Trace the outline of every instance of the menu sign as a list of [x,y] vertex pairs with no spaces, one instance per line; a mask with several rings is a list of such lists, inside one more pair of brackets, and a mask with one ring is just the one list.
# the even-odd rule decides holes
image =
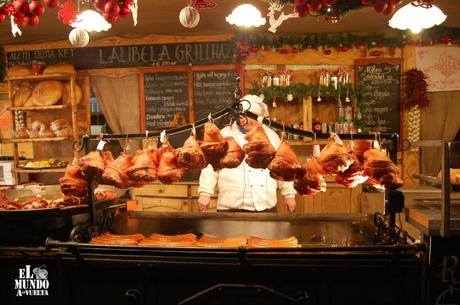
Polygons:
[[193,74],[193,91],[195,110],[195,121],[208,117],[209,113],[214,113],[231,106],[234,101],[234,94],[235,88],[238,84],[236,81],[236,70],[212,70],[210,71],[194,71]]
[[400,59],[364,59],[355,61],[356,67],[357,83],[364,91],[364,95],[371,98],[366,100],[363,114],[364,127],[363,125],[364,132],[372,131],[386,133],[400,133],[400,100],[401,72],[402,64]]
[[160,128],[169,127],[179,124],[186,124],[189,120],[188,84],[188,72],[170,72],[166,73],[144,73],[144,93],[145,113],[145,126],[147,130],[151,130]]
[[77,70],[84,69],[120,68],[127,67],[153,67],[162,66],[195,65],[231,64],[233,60],[234,45],[232,41],[222,41],[218,42],[183,43],[167,44],[135,45],[124,45],[97,47],[71,48],[37,50],[15,51],[7,53],[8,65],[10,67],[19,64],[29,64],[35,60],[43,61],[47,64],[68,63],[74,65]]

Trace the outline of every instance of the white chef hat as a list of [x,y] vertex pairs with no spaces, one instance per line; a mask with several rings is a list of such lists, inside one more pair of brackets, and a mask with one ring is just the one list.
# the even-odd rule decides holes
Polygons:
[[262,98],[256,95],[245,95],[240,101],[241,106],[242,104],[243,110],[244,111],[249,111],[259,116],[265,117],[269,117],[268,106],[264,103]]

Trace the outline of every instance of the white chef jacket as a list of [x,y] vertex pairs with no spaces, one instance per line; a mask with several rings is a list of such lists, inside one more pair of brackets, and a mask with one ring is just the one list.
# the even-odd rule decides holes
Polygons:
[[[244,160],[237,168],[230,169],[225,168],[216,173],[210,164],[201,171],[199,182],[199,193],[212,196],[217,183],[219,193],[217,204],[217,209],[221,210],[234,209],[241,209],[253,211],[260,211],[272,208],[276,206],[277,197],[276,192],[277,188],[281,188],[281,194],[286,198],[294,198],[296,193],[292,182],[277,181],[270,176],[268,169],[256,169],[249,166]],[[222,136],[232,136],[241,147],[247,142],[244,138],[244,134],[240,132],[235,122],[233,124],[222,129],[221,132]],[[268,127],[264,126],[263,127],[271,143],[275,149],[278,149],[281,141],[277,134]]]

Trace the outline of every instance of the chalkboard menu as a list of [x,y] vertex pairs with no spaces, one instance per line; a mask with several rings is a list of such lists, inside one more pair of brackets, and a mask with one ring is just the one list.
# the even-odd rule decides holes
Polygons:
[[364,132],[375,131],[385,133],[400,133],[400,102],[401,60],[397,59],[362,59],[355,62],[356,67],[357,83],[364,91],[364,96],[370,98],[364,98],[365,104],[363,115],[364,127],[363,125]]
[[236,70],[212,70],[210,71],[194,71],[193,74],[195,115],[195,121],[208,117],[209,113],[214,113],[230,106],[234,101],[234,92],[237,84],[236,79]]
[[188,72],[169,72],[167,73],[144,73],[144,91],[145,115],[145,126],[147,130],[151,130],[160,128],[173,126],[175,121],[183,125],[184,121],[178,119],[185,118],[185,123],[189,122],[188,82]]

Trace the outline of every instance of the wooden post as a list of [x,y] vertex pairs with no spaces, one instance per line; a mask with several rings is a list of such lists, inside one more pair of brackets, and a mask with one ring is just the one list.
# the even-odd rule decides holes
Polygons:
[[[309,96],[303,99],[303,118],[304,130],[311,131],[312,131],[312,98],[313,97]],[[309,139],[304,137],[304,141],[306,141]]]

